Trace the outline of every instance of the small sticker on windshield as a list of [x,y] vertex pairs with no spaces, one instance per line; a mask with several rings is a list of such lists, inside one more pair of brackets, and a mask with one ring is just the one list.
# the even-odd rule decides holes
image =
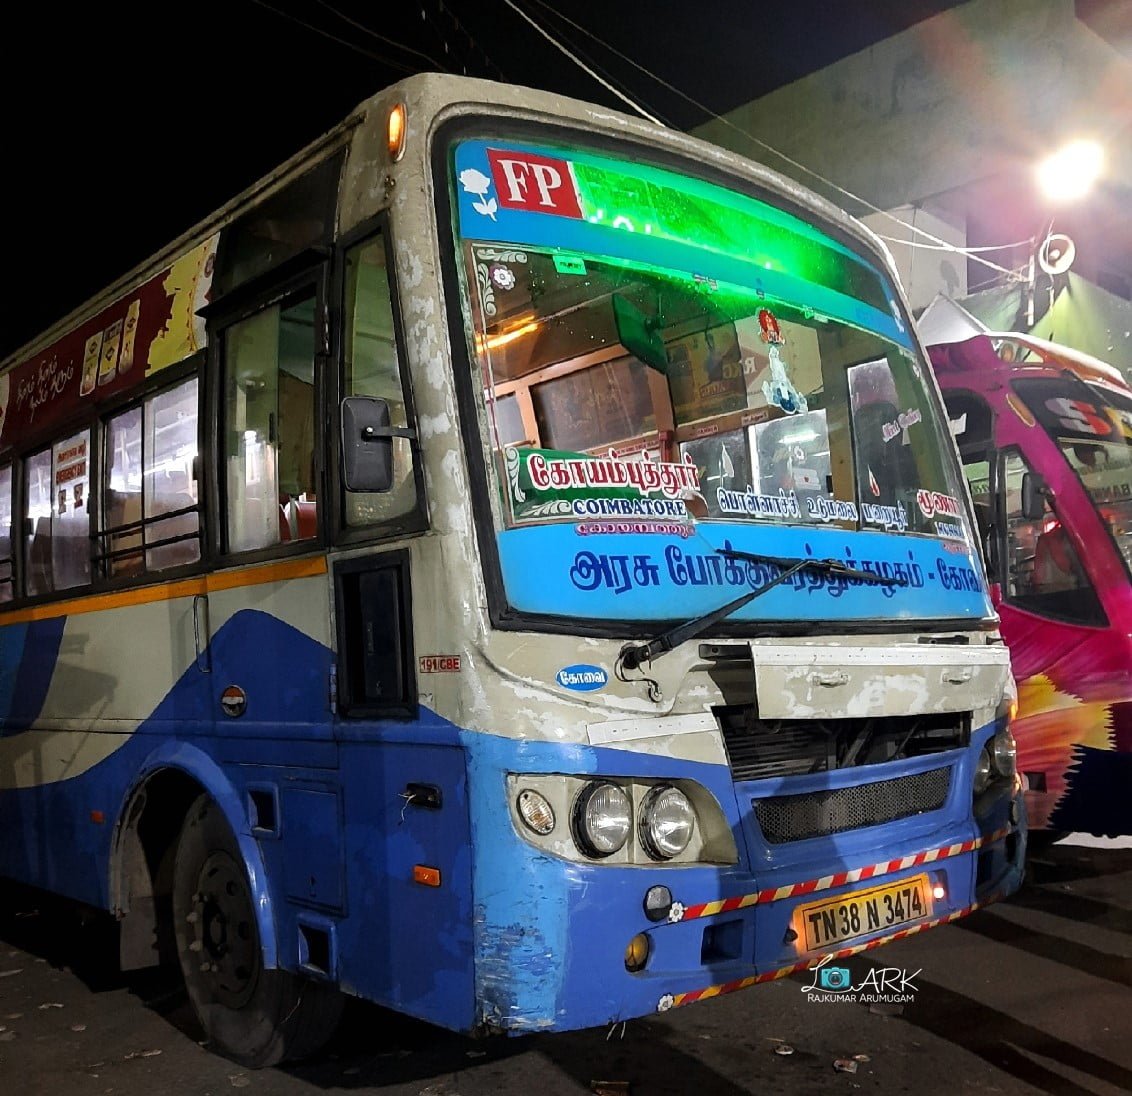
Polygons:
[[561,274],[570,275],[585,275],[587,272],[584,260],[576,256],[557,255],[554,256],[554,265],[557,272]]

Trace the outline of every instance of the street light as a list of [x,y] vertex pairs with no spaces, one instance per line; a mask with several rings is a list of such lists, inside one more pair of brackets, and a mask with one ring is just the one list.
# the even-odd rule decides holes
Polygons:
[[[1100,144],[1094,140],[1081,138],[1071,141],[1039,163],[1036,169],[1038,183],[1044,197],[1051,204],[1063,204],[1079,200],[1087,195],[1101,174],[1104,163],[1104,153]],[[1073,245],[1069,237],[1051,237],[1053,223],[1052,218],[1039,239],[1035,238],[1030,251],[1027,282],[1026,319],[1029,328],[1034,324],[1034,301],[1036,281],[1036,266],[1041,254],[1041,266],[1050,273],[1049,263],[1054,263],[1058,269],[1067,269],[1073,258]]]
[[1042,161],[1037,168],[1038,181],[1043,193],[1049,201],[1058,203],[1077,200],[1085,196],[1099,177],[1104,163],[1103,149],[1095,140],[1079,139],[1071,142]]

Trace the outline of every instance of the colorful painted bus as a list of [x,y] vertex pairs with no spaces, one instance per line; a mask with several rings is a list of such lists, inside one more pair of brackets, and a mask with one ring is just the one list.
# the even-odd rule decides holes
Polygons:
[[881,244],[846,215],[761,167],[683,135],[549,94],[424,74],[379,93],[319,142],[8,361],[2,370],[0,658],[0,873],[114,912],[125,968],[174,960],[213,1046],[252,1066],[306,1053],[327,1036],[342,991],[460,1031],[517,1033],[607,1024],[759,983],[955,919],[1019,886],[1026,830],[1009,729],[1009,665],[978,556],[970,505],[936,386]]
[[931,358],[952,420],[985,543],[992,588],[1011,655],[1019,702],[1015,730],[1031,828],[1044,842],[1071,831],[1113,836],[1132,834],[1132,639],[1128,625],[1132,612],[1132,391],[1117,369],[1080,352],[1030,336],[1011,333],[979,335],[962,342],[930,347]]

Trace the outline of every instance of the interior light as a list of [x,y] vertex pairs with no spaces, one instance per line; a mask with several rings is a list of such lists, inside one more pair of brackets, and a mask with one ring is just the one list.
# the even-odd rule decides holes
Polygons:
[[538,321],[531,321],[513,330],[485,338],[477,335],[476,339],[479,349],[491,350],[510,343],[538,329],[540,325]]
[[403,156],[406,132],[406,111],[403,103],[398,103],[391,108],[388,118],[387,145],[390,160],[395,162]]

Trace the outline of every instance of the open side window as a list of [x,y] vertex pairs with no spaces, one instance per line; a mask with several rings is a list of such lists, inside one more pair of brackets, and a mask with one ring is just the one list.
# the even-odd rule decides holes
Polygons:
[[1005,537],[1003,594],[1006,600],[1020,609],[1056,619],[1088,625],[1105,625],[1107,620],[1092,583],[1066,527],[1046,497],[1039,517],[1028,516],[1023,501],[1024,476],[1034,473],[1020,453],[1009,450],[1001,455],[1000,502]]

